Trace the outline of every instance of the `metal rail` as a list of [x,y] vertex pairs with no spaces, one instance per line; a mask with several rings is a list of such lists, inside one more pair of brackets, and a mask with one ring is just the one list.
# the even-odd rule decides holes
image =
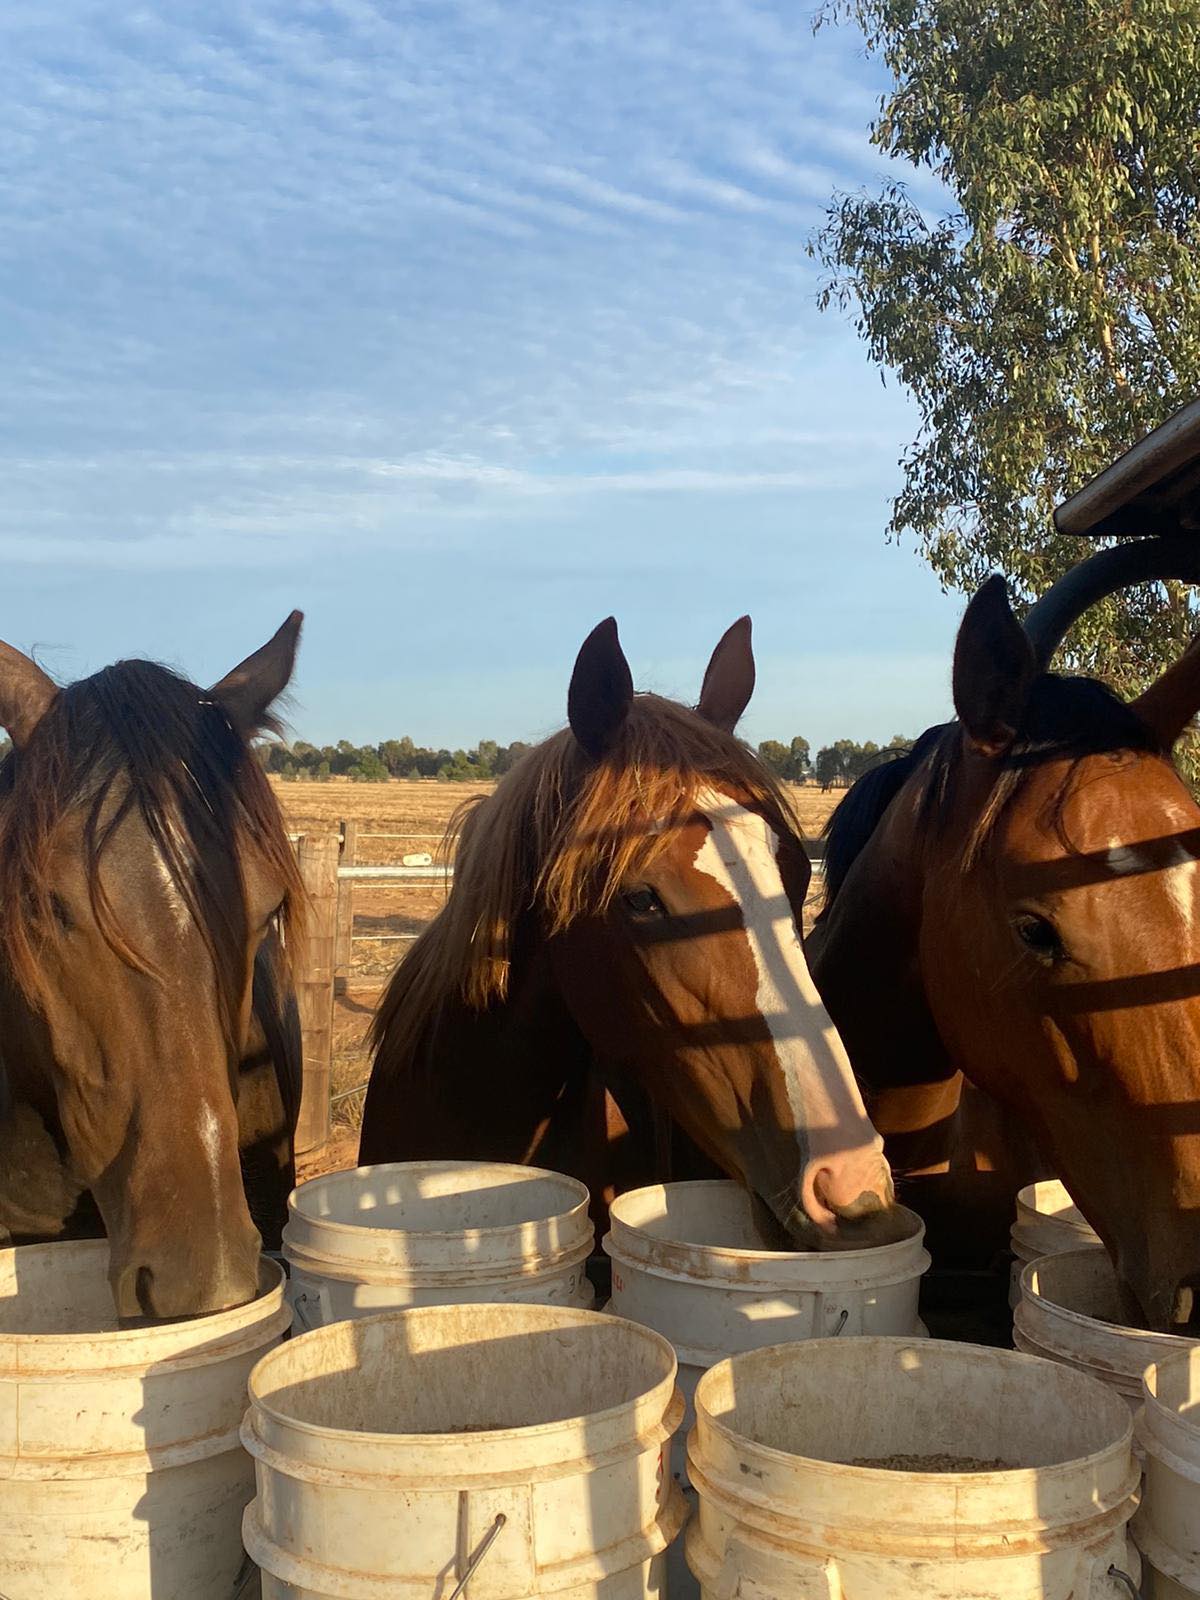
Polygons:
[[410,866],[390,865],[368,865],[338,866],[338,880],[396,881],[443,880],[453,876],[454,870],[452,865]]

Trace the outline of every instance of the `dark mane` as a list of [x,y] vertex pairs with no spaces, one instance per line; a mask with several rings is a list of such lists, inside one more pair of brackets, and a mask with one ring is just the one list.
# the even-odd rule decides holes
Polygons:
[[[1060,827],[1063,806],[1071,790],[1075,764],[1090,756],[1128,751],[1157,751],[1156,736],[1119,697],[1097,679],[1044,675],[1035,681],[1017,735],[1006,755],[997,762],[998,777],[961,850],[964,870],[976,861],[1007,807],[1020,791],[1031,771],[1047,761],[1067,759],[1072,764],[1054,801],[1050,825]],[[943,825],[962,755],[961,725],[955,722],[927,729],[909,753],[868,773],[853,786],[826,825],[825,910],[832,905],[851,868],[900,790],[915,776],[921,784],[921,819],[934,829]]]
[[109,946],[133,968],[153,974],[153,966],[119,925],[99,875],[100,862],[120,823],[137,813],[203,937],[213,959],[225,1024],[233,1035],[233,1010],[243,982],[247,935],[237,847],[255,852],[288,889],[280,915],[284,933],[302,909],[302,889],[277,802],[245,739],[206,693],[162,666],[128,660],[60,690],[24,748],[10,751],[0,765],[0,958],[29,1000],[38,1001],[44,952],[60,930],[61,909],[52,893],[49,860],[61,824],[70,812],[82,809],[85,863],[93,913]]
[[938,725],[924,732],[908,751],[871,768],[852,785],[824,827],[825,851],[823,868],[825,908],[833,902],[855,860],[875,830],[891,802],[945,730],[945,725]]

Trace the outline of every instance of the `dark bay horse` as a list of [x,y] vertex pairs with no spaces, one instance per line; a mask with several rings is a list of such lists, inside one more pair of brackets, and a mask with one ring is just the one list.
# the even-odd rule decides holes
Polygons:
[[146,661],[125,661],[62,689],[20,652],[0,644],[0,719],[14,745],[0,769],[0,1235],[18,1243],[105,1231],[111,1240],[111,1284],[121,1318],[179,1318],[243,1303],[257,1292],[261,1237],[277,1237],[293,1177],[291,1136],[298,1104],[299,1048],[285,946],[303,895],[280,812],[250,745],[291,676],[301,619],[296,612],[271,641],[207,692]]
[[[807,943],[818,987],[844,1039],[897,1176],[927,1175],[903,1186],[906,1199],[933,1220],[932,1249],[958,1225],[958,1243],[1007,1231],[1014,1187],[1049,1161],[1113,1254],[1132,1315],[1158,1329],[1189,1315],[1192,1288],[1200,1284],[1200,809],[1169,759],[1172,745],[1200,706],[1200,652],[1194,647],[1141,697],[1126,705],[1095,680],[1052,675],[1045,669],[1069,625],[1090,603],[1124,582],[1151,576],[1158,545],[1159,576],[1176,576],[1173,541],[1148,540],[1090,558],[1017,623],[1001,579],[991,579],[967,606],[955,649],[953,684],[957,722],[927,731],[910,755],[859,780],[831,822],[826,857],[827,905]],[[960,1072],[993,1099],[960,1097]]]
[[534,749],[466,816],[448,903],[396,971],[381,1005],[361,1140],[363,1162],[448,1157],[538,1162],[579,1176],[596,1194],[668,1177],[666,1152],[644,1114],[647,1102],[669,1118],[713,1164],[751,1187],[791,1236],[812,1246],[877,1237],[891,1228],[891,1181],[840,1041],[815,991],[797,935],[810,869],[788,802],[768,770],[732,733],[754,686],[748,618],[731,627],[712,657],[696,711],[651,694],[637,694],[611,618],[588,637],[576,663],[568,698],[569,727]]

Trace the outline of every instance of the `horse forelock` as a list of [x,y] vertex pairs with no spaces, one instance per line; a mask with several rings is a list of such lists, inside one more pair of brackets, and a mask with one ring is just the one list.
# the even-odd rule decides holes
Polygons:
[[[1035,682],[1019,729],[1007,753],[994,759],[995,777],[984,802],[961,838],[954,840],[961,871],[967,872],[978,862],[1002,818],[1036,769],[1054,761],[1070,763],[1049,806],[1048,825],[1061,829],[1062,810],[1074,786],[1080,764],[1088,758],[1128,750],[1151,753],[1160,750],[1156,736],[1117,695],[1099,681],[1083,677],[1044,675]],[[961,725],[955,721],[926,729],[908,752],[869,771],[852,786],[825,826],[825,911],[833,904],[849,873],[901,791],[911,782],[915,785],[915,809],[921,830],[945,841],[964,754]]]
[[265,774],[221,707],[185,679],[153,663],[128,660],[60,690],[25,747],[11,751],[0,766],[0,954],[21,991],[36,1005],[42,995],[44,956],[56,909],[50,869],[51,851],[68,814],[81,811],[84,861],[93,913],[107,943],[127,965],[153,975],[154,961],[131,940],[108,900],[99,870],[119,825],[135,813],[146,827],[160,873],[198,928],[214,962],[223,1020],[232,1037],[248,939],[241,879],[242,852],[253,852],[286,889],[280,926],[285,938],[302,912],[303,892],[279,808]]
[[[1065,849],[1071,849],[1063,825],[1065,807],[1089,759],[1127,752],[1161,754],[1158,738],[1114,692],[1098,680],[1084,677],[1045,675],[1036,681],[1012,745],[996,762],[996,774],[984,802],[961,838],[953,841],[961,872],[968,873],[979,861],[1004,817],[1019,799],[1038,770],[1050,764],[1066,764],[1053,793],[1043,799],[1037,822],[1040,829],[1055,832]],[[945,840],[953,814],[953,799],[964,752],[959,726],[951,723],[933,749],[920,798],[922,820]]]
[[445,1005],[460,1002],[479,1012],[507,997],[517,930],[535,909],[547,934],[561,933],[579,918],[604,914],[621,888],[671,847],[677,825],[689,817],[701,789],[724,788],[762,809],[777,833],[800,839],[799,825],[782,786],[748,746],[680,704],[652,694],[638,694],[614,747],[598,763],[586,754],[566,728],[529,751],[489,795],[468,800],[451,821],[448,840],[457,840],[454,878],[446,904],[394,974],[373,1026],[373,1041],[390,1062],[409,1057]]

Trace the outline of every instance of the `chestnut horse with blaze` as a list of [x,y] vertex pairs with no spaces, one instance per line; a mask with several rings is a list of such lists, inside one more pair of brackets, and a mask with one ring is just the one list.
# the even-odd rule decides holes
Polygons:
[[875,1241],[892,1227],[892,1184],[843,1047],[815,990],[797,934],[811,870],[788,803],[774,777],[732,732],[752,692],[754,673],[748,618],[730,628],[712,656],[696,711],[635,689],[611,619],[595,628],[579,654],[568,693],[568,727],[527,754],[491,795],[471,804],[461,830],[452,889],[445,907],[395,973],[381,1006],[361,1140],[363,1162],[446,1157],[534,1162],[576,1175],[597,1195],[671,1176],[667,1119],[718,1168],[747,1184],[791,1237],[809,1247]]
[[[1200,706],[1200,649],[1194,646],[1141,696],[1127,705],[1096,681],[1045,670],[1069,627],[1088,605],[1126,583],[1156,576],[1199,579],[1200,554],[1191,536],[1107,549],[1077,567],[1017,622],[1000,578],[991,579],[969,604],[957,639],[952,683],[958,722],[926,732],[910,755],[861,779],[831,822],[826,860],[827,906],[807,942],[820,992],[842,1034],[907,1200],[927,1217],[934,1257],[1003,1243],[1016,1185],[1052,1167],[1114,1256],[1129,1316],[1159,1329],[1188,1319],[1200,1277],[1200,808],[1171,762],[1171,748]],[[962,1097],[960,1073],[987,1096]]]

